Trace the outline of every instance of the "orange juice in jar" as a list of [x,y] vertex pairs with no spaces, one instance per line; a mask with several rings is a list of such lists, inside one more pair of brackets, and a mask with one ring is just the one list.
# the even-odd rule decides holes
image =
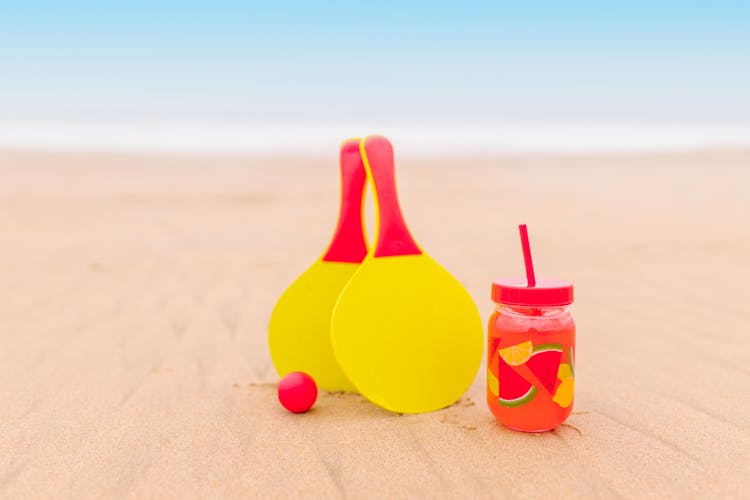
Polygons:
[[525,226],[520,226],[528,278],[509,278],[495,281],[492,286],[492,297],[495,307],[488,326],[487,387],[487,405],[500,423],[512,429],[529,432],[539,432],[553,429],[566,420],[572,411],[575,364],[575,325],[567,308],[573,303],[573,285],[566,281],[535,278]]

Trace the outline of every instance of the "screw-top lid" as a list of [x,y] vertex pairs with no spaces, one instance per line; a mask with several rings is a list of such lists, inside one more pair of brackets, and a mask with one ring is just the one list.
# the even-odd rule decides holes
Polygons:
[[562,306],[572,304],[574,300],[573,285],[569,282],[562,280],[539,278],[534,286],[528,286],[528,280],[522,277],[500,279],[492,283],[492,300],[497,303],[524,306]]
[[527,278],[518,277],[514,278],[504,278],[493,282],[491,295],[494,302],[511,305],[528,306],[565,306],[573,303],[573,285],[569,281],[542,278],[537,281],[534,272],[527,229],[525,223],[519,226]]

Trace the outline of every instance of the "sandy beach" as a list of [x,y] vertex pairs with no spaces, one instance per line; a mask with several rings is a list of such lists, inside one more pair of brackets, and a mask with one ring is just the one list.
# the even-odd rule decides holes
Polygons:
[[341,498],[706,497],[750,497],[750,263],[750,152],[711,151],[676,154],[577,156],[512,156],[441,161],[406,159],[397,163],[403,209],[417,241],[467,287],[486,321],[491,312],[491,279],[523,272],[516,225],[525,221],[531,229],[537,274],[570,279],[576,286],[577,355],[575,408],[568,422],[551,433],[523,434],[500,427],[484,405],[484,365],[469,391],[453,406],[433,413],[401,416],[380,409],[357,395],[323,393],[309,414],[289,415],[278,403],[266,338],[269,315],[277,297],[326,247],[335,223],[338,200],[337,157],[311,159],[22,152],[0,152],[0,496],[6,498],[267,498],[280,497]]

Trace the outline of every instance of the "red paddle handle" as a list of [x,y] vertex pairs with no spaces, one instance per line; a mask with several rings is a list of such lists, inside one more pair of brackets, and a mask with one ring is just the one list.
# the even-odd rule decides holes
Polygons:
[[367,177],[365,168],[360,154],[358,138],[343,142],[340,153],[341,187],[341,199],[338,223],[331,242],[323,257],[323,261],[361,263],[368,251],[364,233],[363,220],[363,202],[364,188]]
[[422,253],[407,228],[398,200],[395,177],[393,146],[386,138],[379,136],[371,136],[363,140],[360,147],[365,166],[373,182],[379,217],[379,221],[375,241],[374,257],[379,257],[409,255],[417,255]]

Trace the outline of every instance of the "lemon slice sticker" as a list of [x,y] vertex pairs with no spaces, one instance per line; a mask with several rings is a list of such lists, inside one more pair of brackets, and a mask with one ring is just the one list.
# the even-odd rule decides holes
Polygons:
[[566,379],[562,381],[555,394],[552,400],[556,403],[562,408],[568,408],[572,402],[573,398],[574,386],[574,380],[572,377]]
[[522,343],[501,349],[498,352],[499,356],[510,366],[515,366],[522,365],[530,359],[533,353],[533,346],[530,340]]
[[558,370],[558,377],[561,381],[553,397],[553,401],[558,404],[562,408],[568,408],[572,402],[574,390],[574,378],[571,365],[567,363],[561,363]]
[[565,363],[560,363],[557,376],[562,382],[569,378],[573,377],[572,369],[569,364]]
[[499,394],[499,382],[497,378],[488,368],[487,373],[487,381],[488,387],[491,393],[497,398]]

